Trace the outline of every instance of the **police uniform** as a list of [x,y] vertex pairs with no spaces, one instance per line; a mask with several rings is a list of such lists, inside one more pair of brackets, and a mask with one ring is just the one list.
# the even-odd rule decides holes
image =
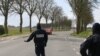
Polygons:
[[32,40],[34,36],[35,49],[36,55],[38,56],[42,55],[40,56],[45,56],[45,47],[47,43],[48,39],[48,37],[47,33],[43,30],[41,29],[40,25],[36,27],[38,28],[38,29],[30,35],[29,39],[26,41],[28,42]]
[[82,56],[100,56],[100,24],[96,23],[93,25],[93,35],[92,35],[86,39],[87,40],[83,42],[80,47],[80,52]]

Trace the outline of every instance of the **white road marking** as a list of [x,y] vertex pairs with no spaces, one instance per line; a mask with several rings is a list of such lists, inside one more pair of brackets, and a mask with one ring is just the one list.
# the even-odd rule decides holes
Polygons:
[[77,51],[75,50],[77,49],[73,48],[74,51]]
[[82,40],[85,41],[86,41],[86,39]]
[[80,55],[80,53],[78,52],[75,53],[78,55]]
[[80,55],[80,53],[75,49],[77,48],[73,48],[73,50],[77,53],[75,54]]

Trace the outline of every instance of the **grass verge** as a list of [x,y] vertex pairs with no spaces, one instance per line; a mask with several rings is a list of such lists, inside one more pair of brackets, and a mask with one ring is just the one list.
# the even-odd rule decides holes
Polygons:
[[9,28],[9,33],[7,34],[0,35],[0,37],[1,37],[14,36],[19,35],[30,34],[29,28],[23,28],[23,33],[21,33],[19,32],[19,28]]
[[89,37],[92,33],[91,30],[87,30],[87,31],[82,32],[78,34],[75,33],[77,32],[75,32],[70,35],[76,36],[80,38],[85,38]]

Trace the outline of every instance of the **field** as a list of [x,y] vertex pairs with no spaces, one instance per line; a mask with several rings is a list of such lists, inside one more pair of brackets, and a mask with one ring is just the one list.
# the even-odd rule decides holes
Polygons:
[[91,29],[87,29],[89,30],[82,32],[78,34],[75,33],[77,32],[72,33],[73,36],[78,36],[84,38],[85,38],[89,37],[92,33]]
[[9,33],[7,34],[1,35],[1,37],[9,36],[18,35],[25,34],[29,34],[30,33],[29,28],[23,28],[23,33],[21,33],[19,32],[19,28],[9,28]]

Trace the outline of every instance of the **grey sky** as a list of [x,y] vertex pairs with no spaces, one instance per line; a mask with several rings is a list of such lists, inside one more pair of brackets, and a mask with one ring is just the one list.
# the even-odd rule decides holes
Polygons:
[[[64,12],[64,15],[69,16],[67,17],[71,19],[75,18],[72,12],[71,8],[67,2],[65,1],[67,0],[55,0],[55,3],[59,6],[61,6]],[[18,14],[12,14],[14,15],[9,15],[8,24],[8,25],[19,26],[20,21],[19,20],[20,18]],[[99,9],[100,11],[100,6],[98,6],[98,9],[94,9],[93,13],[95,21],[96,22],[100,22],[100,18],[99,20],[100,16],[100,14],[99,16],[100,12]],[[23,16],[23,20],[24,18],[23,23],[24,28],[25,26],[29,26],[29,18],[26,12],[25,14],[24,12]],[[32,26],[35,26],[37,24],[38,20],[36,16],[33,16],[32,21]],[[2,16],[0,16],[0,25],[3,25],[4,23],[4,17]],[[45,21],[43,18],[41,22],[44,23]]]

